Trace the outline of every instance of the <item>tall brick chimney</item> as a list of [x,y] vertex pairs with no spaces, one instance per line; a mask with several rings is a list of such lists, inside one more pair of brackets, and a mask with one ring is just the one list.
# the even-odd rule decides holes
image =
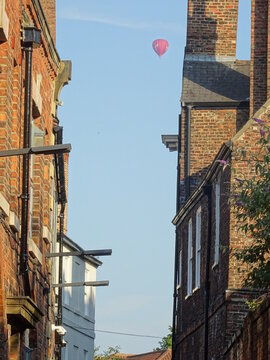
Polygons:
[[238,0],[188,0],[188,13],[187,32],[186,55],[189,54],[198,55],[227,56],[236,57],[237,26],[238,16]]
[[253,115],[263,104],[270,96],[270,67],[268,66],[270,58],[270,1],[266,0],[252,0],[251,21],[251,62],[250,85],[250,115]]

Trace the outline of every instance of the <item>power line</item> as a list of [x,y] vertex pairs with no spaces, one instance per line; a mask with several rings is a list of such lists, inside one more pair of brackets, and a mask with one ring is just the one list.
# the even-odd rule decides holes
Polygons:
[[[93,331],[97,332],[113,334],[128,336],[138,337],[149,338],[153,338],[162,339],[162,337],[158,336],[151,335],[139,334],[127,333],[121,332],[117,332],[105,330],[100,330],[96,329]],[[75,326],[73,327],[77,329],[88,330],[93,330],[93,329],[81,327],[77,327]]]
[[114,334],[129,336],[141,337],[150,338],[157,338],[162,339],[162,337],[158,336],[150,335],[136,334],[128,333],[116,332],[104,330],[94,330],[97,332],[109,333]]

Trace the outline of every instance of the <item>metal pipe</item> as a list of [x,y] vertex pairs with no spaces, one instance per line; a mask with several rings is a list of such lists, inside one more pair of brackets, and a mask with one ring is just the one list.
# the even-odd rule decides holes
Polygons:
[[112,250],[110,249],[105,249],[103,250],[86,250],[78,251],[64,252],[50,253],[46,253],[45,256],[46,257],[50,258],[55,257],[77,256],[109,256],[112,254]]
[[[178,267],[179,269],[178,262],[178,248],[177,229],[175,232],[175,250],[174,273],[174,283],[173,304],[173,308],[172,331],[172,360],[176,359],[175,358],[176,346],[176,321],[177,313],[176,309],[177,297],[177,287]],[[180,165],[181,153],[181,139],[182,121],[182,117],[180,113],[179,115],[178,125],[178,129],[177,164],[177,173],[176,196],[176,210],[177,214],[180,208],[180,193],[181,169]]]
[[7,157],[18,156],[28,154],[28,155],[33,154],[40,155],[38,154],[47,155],[61,153],[69,153],[71,150],[71,145],[69,144],[59,144],[61,145],[45,146],[37,147],[23,148],[0,151],[0,157]]
[[[60,219],[60,230],[59,247],[59,251],[62,252],[63,252],[63,236],[64,216],[64,207],[66,206],[61,206]],[[58,297],[58,302],[57,321],[57,325],[62,325],[62,287],[59,288]],[[61,256],[59,259],[59,275],[58,280],[61,285],[63,282],[63,259]]]
[[[59,252],[63,252],[64,223],[65,206],[66,202],[65,180],[64,165],[64,161],[63,154],[61,153],[55,155],[56,166],[57,170],[57,180],[58,200],[61,205],[60,215],[59,216],[60,220],[59,231]],[[63,318],[62,307],[62,287],[60,287],[58,291],[58,296],[57,319],[57,325],[62,325]],[[56,142],[58,144],[62,144],[63,134],[63,129],[64,128],[60,127],[55,128]],[[63,257],[59,257],[59,274],[58,281],[61,285],[63,282]],[[58,349],[58,360],[62,359],[61,344]]]
[[[23,275],[25,288],[25,295],[30,295],[30,287],[28,269],[28,254],[27,250],[28,232],[28,224],[29,202],[29,179],[30,161],[31,155],[25,154],[23,157],[23,170],[22,193],[21,197],[22,201],[21,225],[21,243],[20,266],[20,273]],[[24,49],[26,55],[25,66],[25,87],[24,110],[24,135],[23,148],[31,148],[31,98],[32,76],[32,58],[33,50],[32,45]]]
[[52,284],[52,287],[55,288],[60,288],[58,289],[65,287],[74,287],[87,286],[98,287],[105,286],[109,286],[109,281],[105,280],[106,281],[94,281],[78,282],[66,283]]
[[208,234],[207,238],[206,259],[206,264],[205,287],[205,297],[204,320],[204,360],[208,360],[208,342],[209,324],[208,320],[209,310],[209,303],[210,283],[209,279],[210,267],[211,241],[212,233],[212,204],[211,200],[212,196],[212,184],[208,184],[203,187],[204,193],[208,199],[208,221],[207,228]]

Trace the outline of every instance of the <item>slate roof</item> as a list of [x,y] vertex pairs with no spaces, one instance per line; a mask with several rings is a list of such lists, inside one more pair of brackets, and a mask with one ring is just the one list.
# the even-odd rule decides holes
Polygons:
[[209,102],[213,103],[218,102],[235,102],[248,101],[249,97],[250,79],[249,80],[250,66],[250,62],[248,61],[233,60],[221,62],[215,61],[196,61],[184,60],[183,73],[182,96],[181,101],[187,103],[205,103]]
[[162,350],[146,353],[134,355],[130,355],[126,357],[126,360],[171,360],[171,350],[169,349],[165,350]]

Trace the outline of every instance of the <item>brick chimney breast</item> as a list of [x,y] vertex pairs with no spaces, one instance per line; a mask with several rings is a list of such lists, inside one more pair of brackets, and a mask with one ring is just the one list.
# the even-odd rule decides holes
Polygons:
[[222,57],[226,56],[235,58],[236,54],[237,29],[238,15],[238,0],[188,0],[188,14],[187,29],[186,56],[191,55],[217,57]]

